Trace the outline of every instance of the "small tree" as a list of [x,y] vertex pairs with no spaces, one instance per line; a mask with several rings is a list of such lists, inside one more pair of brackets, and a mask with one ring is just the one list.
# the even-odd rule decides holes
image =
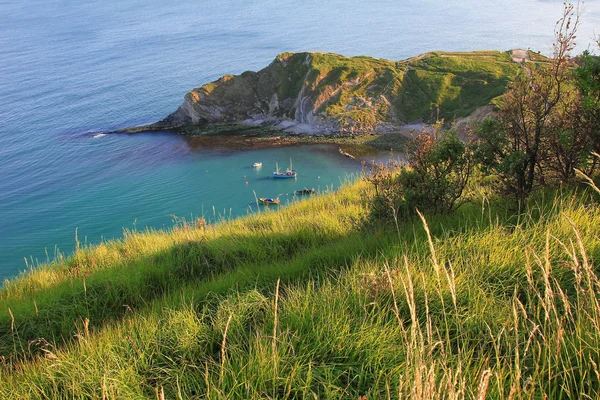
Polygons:
[[443,131],[441,123],[437,123],[432,132],[424,130],[416,137],[409,147],[407,153],[408,168],[404,169],[399,176],[408,208],[413,211],[417,208],[439,213],[450,212],[460,204],[458,201],[461,197],[469,181],[473,168],[473,152],[471,147],[463,142],[458,138],[454,129]]
[[457,137],[454,129],[443,131],[441,122],[434,126],[434,131],[424,130],[419,133],[408,147],[406,153],[407,160],[406,165],[391,163],[386,166],[379,164],[371,164],[370,174],[367,179],[375,187],[376,195],[373,207],[375,215],[379,217],[392,217],[397,227],[399,220],[403,217],[414,213],[416,209],[438,213],[450,212],[461,204],[460,199],[469,181],[473,168],[473,151],[470,145],[464,143]]
[[561,182],[570,182],[576,177],[575,171],[590,158],[591,149],[590,134],[590,128],[582,101],[582,97],[571,81],[569,89],[564,91],[559,103],[549,119],[549,133],[544,144],[548,153],[547,159],[542,159],[541,163],[557,176]]
[[519,208],[523,206],[527,198],[537,183],[544,180],[543,165],[549,149],[548,144],[552,135],[556,130],[557,113],[560,108],[572,76],[570,70],[570,53],[574,47],[575,35],[579,21],[578,14],[572,4],[565,3],[563,15],[556,25],[554,51],[553,58],[546,62],[526,65],[521,76],[510,85],[499,106],[499,123],[486,122],[479,130],[478,135],[486,142],[482,159],[488,162],[487,166],[493,168],[501,177],[504,184],[503,189],[513,194]]

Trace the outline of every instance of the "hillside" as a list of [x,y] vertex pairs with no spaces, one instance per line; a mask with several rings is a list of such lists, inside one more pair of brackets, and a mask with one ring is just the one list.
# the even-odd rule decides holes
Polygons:
[[367,57],[349,57],[328,53],[282,53],[268,66],[257,72],[245,72],[240,75],[228,75],[189,92],[178,110],[160,122],[143,128],[148,129],[160,129],[238,123],[265,125],[294,132],[308,132],[313,133],[390,131],[412,121],[431,122],[438,118],[452,120],[469,116],[480,107],[488,105],[505,91],[507,84],[518,75],[522,67],[512,59],[510,52],[480,51],[467,53],[432,52],[399,62]]
[[426,224],[417,219],[402,222],[398,232],[371,219],[372,189],[362,180],[332,194],[322,195],[284,208],[214,225],[192,224],[178,226],[169,232],[129,232],[124,239],[78,250],[73,257],[34,271],[6,284],[0,292],[0,397],[13,399],[46,398],[359,398],[363,399],[390,398],[596,398],[600,393],[597,366],[600,361],[600,282],[596,274],[600,257],[600,211],[589,192],[545,192],[532,199],[528,213],[516,218],[500,200],[472,202],[449,216],[426,215]]

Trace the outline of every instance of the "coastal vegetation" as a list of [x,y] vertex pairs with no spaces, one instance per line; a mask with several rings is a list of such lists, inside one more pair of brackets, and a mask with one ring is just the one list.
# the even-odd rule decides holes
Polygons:
[[[312,79],[314,92],[378,71],[378,76],[401,72],[438,102],[404,112],[429,113],[435,103],[436,116],[449,116],[450,109],[468,112],[482,102],[495,100],[499,113],[472,129],[477,135],[463,137],[440,122],[416,135],[406,147],[406,164],[370,165],[370,171],[334,193],[320,194],[276,211],[267,210],[231,221],[182,221],[168,231],[127,231],[122,239],[91,246],[78,246],[74,254],[6,281],[0,291],[0,398],[213,398],[356,398],[477,399],[598,398],[600,394],[600,191],[597,184],[599,71],[597,57],[587,53],[576,59],[570,58],[578,17],[569,4],[558,24],[554,58],[538,57],[521,68],[505,53],[479,52],[470,55],[434,54],[400,63],[364,58],[352,59],[352,68],[339,56],[314,54],[301,72]],[[242,74],[243,79],[280,79],[275,72],[308,55],[283,54],[271,70]],[[477,75],[486,82],[507,77],[505,68],[516,71],[507,91],[489,91],[477,98]],[[246,83],[227,77],[202,91],[241,90]],[[279,86],[277,96],[308,89],[290,79]],[[363,90],[379,90],[386,83],[372,76]],[[323,112],[339,115],[338,102],[323,102]],[[468,106],[455,89],[454,84],[470,93]],[[325,65],[332,68],[317,80]]]
[[517,209],[523,208],[534,189],[551,184],[568,184],[573,182],[577,173],[586,176],[593,173],[597,166],[598,133],[600,128],[597,117],[600,88],[598,84],[598,57],[587,52],[574,60],[569,53],[574,49],[579,16],[573,4],[565,4],[564,14],[556,26],[553,58],[532,62],[524,66],[524,72],[515,79],[497,102],[498,115],[484,119],[480,124],[472,124],[473,130],[460,140],[454,128],[443,131],[441,122],[417,135],[407,150],[407,166],[378,166],[371,180],[378,190],[382,204],[388,204],[394,219],[402,207],[410,212],[416,208],[450,211],[461,196],[473,171],[478,170],[495,178],[494,191],[514,198]]
[[206,226],[202,221],[180,225],[167,232],[129,232],[124,239],[78,250],[73,256],[6,283],[0,293],[0,395],[5,398],[192,398],[344,398],[353,397],[482,398],[581,397],[598,395],[597,363],[600,349],[597,260],[600,255],[600,216],[597,196],[583,188],[537,191],[524,212],[516,215],[502,198],[483,196],[451,213],[401,219],[396,230],[373,214],[374,186],[360,180],[333,194],[318,196],[280,210]]
[[201,134],[212,132],[220,126],[243,123],[299,133],[369,133],[375,131],[391,131],[409,122],[416,121],[434,122],[438,119],[452,120],[469,116],[480,107],[489,105],[505,92],[508,83],[522,72],[521,66],[512,59],[510,52],[489,51],[459,53],[432,52],[399,62],[367,57],[349,57],[328,53],[282,53],[267,67],[257,72],[245,72],[238,76],[228,75],[189,92],[185,97],[184,104],[175,112],[159,123],[135,129],[180,129],[189,134]]

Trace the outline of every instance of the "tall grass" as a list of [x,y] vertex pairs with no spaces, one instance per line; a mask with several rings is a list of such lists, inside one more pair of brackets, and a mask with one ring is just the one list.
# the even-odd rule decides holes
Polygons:
[[[360,398],[474,399],[593,398],[600,396],[600,285],[597,261],[600,255],[600,209],[587,195],[557,192],[539,198],[526,214],[513,218],[497,205],[468,205],[452,216],[428,216],[401,224],[399,232],[369,221],[369,189],[359,183],[338,193],[303,202],[278,213],[268,213],[228,223],[210,229],[138,234],[100,248],[85,249],[68,263],[32,273],[7,285],[0,300],[0,352],[0,398]],[[83,260],[78,275],[71,271],[77,260]],[[52,282],[44,282],[43,275],[54,277]],[[112,306],[101,298],[111,296]]]
[[[148,233],[133,234],[124,241],[82,250],[64,264],[33,272],[14,282],[9,282],[0,297],[0,354],[8,353],[11,358],[28,358],[31,354],[28,342],[42,337],[58,345],[73,338],[77,326],[85,319],[90,320],[90,327],[94,329],[129,312],[146,308],[153,299],[165,297],[195,282],[204,282],[229,271],[235,271],[237,282],[227,280],[219,285],[219,290],[228,290],[232,284],[254,284],[264,274],[281,269],[287,261],[318,247],[311,257],[342,261],[358,251],[380,245],[373,241],[360,241],[357,235],[348,236],[364,219],[364,205],[359,193],[351,190],[348,194],[314,199],[309,205],[301,203],[295,206],[293,211],[272,212],[204,229],[180,229],[167,233]],[[306,273],[301,266],[282,272],[291,275]],[[347,236],[343,243],[335,248],[327,248],[328,243],[334,243]],[[250,271],[248,277],[238,277],[244,271]],[[48,284],[48,276],[52,277],[53,285]]]

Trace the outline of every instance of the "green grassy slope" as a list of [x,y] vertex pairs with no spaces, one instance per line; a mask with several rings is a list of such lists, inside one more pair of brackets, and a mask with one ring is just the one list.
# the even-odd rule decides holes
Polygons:
[[500,204],[468,204],[449,216],[426,216],[427,225],[419,220],[402,222],[399,233],[371,221],[370,205],[373,194],[363,181],[332,194],[321,196],[281,209],[205,228],[181,227],[170,232],[129,233],[124,240],[78,251],[73,258],[7,283],[0,293],[0,398],[161,398],[274,398],[457,398],[560,398],[598,397],[600,384],[596,367],[600,361],[600,282],[597,277],[600,255],[600,210],[588,194],[542,193],[522,217],[515,217]]
[[474,111],[478,107],[489,104],[493,99],[503,94],[509,82],[513,80],[520,71],[520,67],[514,63],[509,55],[503,52],[450,53],[436,52],[409,61],[404,64],[406,70],[403,82],[403,89],[399,96],[399,101],[396,107],[406,120],[421,118],[430,121],[435,120],[439,108],[439,118],[450,120],[459,117],[465,117]]
[[468,116],[478,107],[490,104],[493,99],[503,94],[509,82],[520,73],[521,67],[513,62],[508,52],[481,51],[465,53],[434,52],[398,62],[368,57],[347,57],[330,53],[282,53],[267,67],[257,72],[246,72],[238,76],[229,75],[191,91],[186,96],[186,105],[164,121],[174,120],[192,110],[198,120],[204,123],[227,123],[245,120],[256,116],[268,120],[288,119],[301,122],[324,121],[335,125],[341,130],[368,131],[381,122],[399,124],[421,119],[430,122],[442,117],[448,120]]
[[491,398],[578,398],[583,395],[598,396],[597,366],[600,361],[600,282],[597,277],[600,248],[600,212],[588,195],[568,193],[547,194],[538,198],[527,214],[517,219],[498,204],[469,204],[451,216],[427,216],[427,226],[418,220],[403,223],[399,234],[370,221],[370,189],[361,181],[334,194],[314,198],[276,212],[269,212],[206,228],[180,227],[170,232],[129,233],[125,239],[80,251],[66,262],[34,271],[5,285],[0,292],[0,398],[161,398],[257,398],[398,398],[472,398],[484,393]]

